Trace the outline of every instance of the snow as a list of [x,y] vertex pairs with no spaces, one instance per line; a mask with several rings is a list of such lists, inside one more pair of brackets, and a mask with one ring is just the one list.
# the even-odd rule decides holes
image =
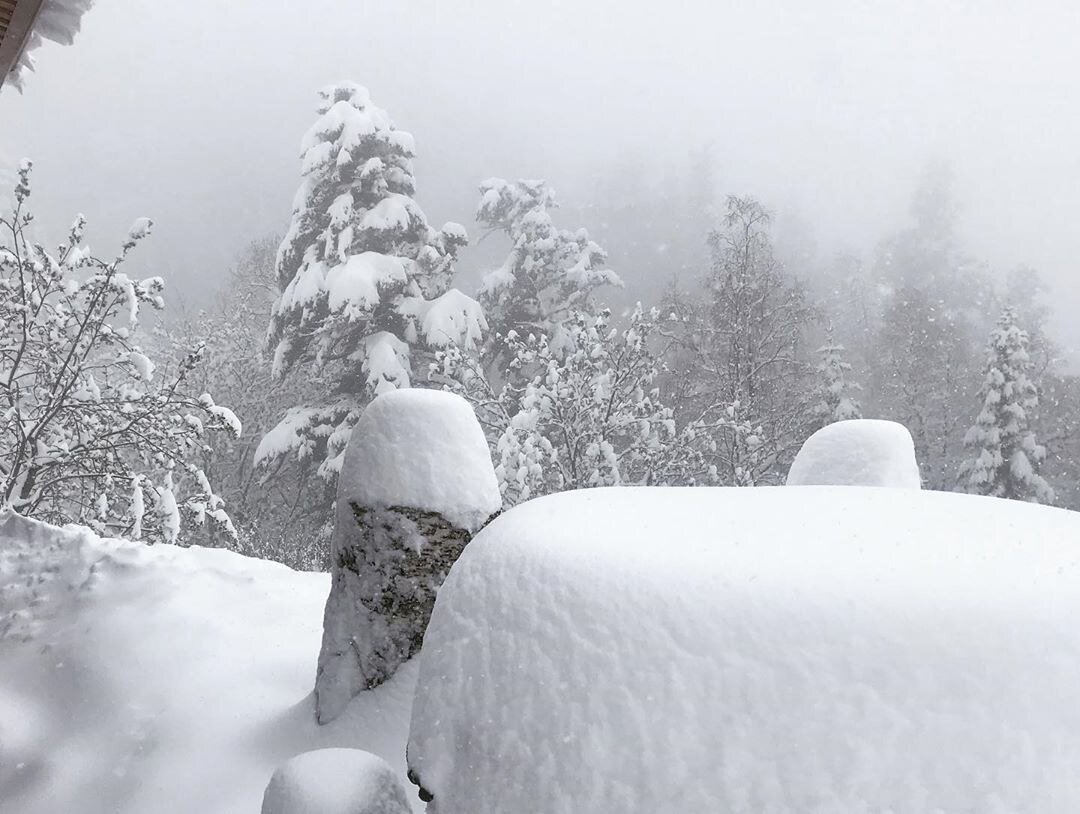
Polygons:
[[917,489],[922,487],[911,435],[904,426],[890,421],[859,419],[829,424],[816,432],[804,443],[791,466],[787,481],[788,485],[854,485]]
[[502,504],[486,441],[470,404],[458,395],[443,391],[419,389],[403,389],[386,392],[372,401],[356,425],[347,448],[338,491],[339,506],[350,501],[371,508],[410,507],[438,513],[459,528],[475,532]]
[[[75,526],[59,529],[8,514],[0,516],[0,810],[14,814],[147,814],[247,814],[257,812],[273,770],[295,754],[325,747],[362,748],[387,760],[404,783],[404,748],[416,668],[407,663],[390,682],[357,698],[333,724],[320,727],[314,722],[312,689],[329,577],[215,549],[153,546],[99,538]],[[423,811],[415,795],[408,795],[415,811]]]
[[35,59],[32,52],[41,46],[45,39],[65,45],[71,45],[81,28],[81,18],[93,5],[94,0],[44,0],[38,13],[19,59],[7,77],[0,78],[0,84],[8,80],[21,91],[26,73],[35,70]]
[[397,774],[383,759],[362,750],[341,748],[327,748],[304,753],[289,760],[275,771],[265,792],[261,814],[409,814],[410,809],[405,790]]
[[387,255],[368,251],[348,257],[344,263],[332,268],[325,278],[325,286],[328,292],[328,303],[331,310],[336,312],[349,308],[355,310],[358,316],[379,303],[381,290],[394,285],[403,286],[408,282],[410,270],[416,265],[410,258]]
[[464,348],[474,347],[479,343],[488,327],[481,306],[473,299],[455,288],[451,288],[439,297],[429,302],[424,302],[421,320],[421,326],[425,342],[432,347],[444,347],[450,344],[454,344]]
[[552,495],[518,506],[491,523],[469,544],[440,591],[422,651],[408,757],[437,814],[614,811],[662,812],[1075,811],[1080,803],[1080,706],[1074,684],[1080,669],[1080,515],[1052,508],[966,495],[853,487],[792,487],[748,489],[598,489]]

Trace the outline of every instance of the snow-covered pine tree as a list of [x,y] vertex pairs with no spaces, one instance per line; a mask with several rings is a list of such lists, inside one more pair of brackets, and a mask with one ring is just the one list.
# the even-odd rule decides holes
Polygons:
[[831,330],[826,332],[826,343],[817,351],[820,359],[817,369],[819,380],[819,399],[815,408],[818,420],[823,425],[840,421],[863,418],[859,402],[853,397],[852,392],[861,389],[859,385],[851,381],[849,377],[852,366],[846,360],[846,350],[844,346],[834,341]]
[[302,182],[295,199],[291,223],[277,255],[277,276],[281,294],[272,309],[268,339],[278,377],[301,367],[312,391],[322,396],[292,410],[262,439],[255,457],[262,464],[290,455],[318,463],[318,473],[330,483],[336,478],[349,434],[365,403],[379,393],[415,383],[414,371],[426,370],[425,352],[453,343],[469,345],[478,342],[486,325],[479,304],[450,286],[457,252],[468,241],[463,227],[454,223],[435,231],[413,198],[415,187],[412,169],[413,136],[395,127],[386,111],[373,104],[366,88],[347,82],[320,91],[319,117],[301,141]]
[[554,192],[543,180],[520,180],[515,184],[493,177],[480,185],[481,198],[476,215],[477,222],[488,229],[504,232],[511,242],[511,250],[501,266],[486,275],[481,286],[480,299],[496,343],[495,356],[502,355],[506,344],[498,344],[498,337],[504,338],[513,330],[521,337],[544,335],[555,348],[561,347],[560,326],[574,314],[593,314],[597,311],[592,295],[598,287],[606,285],[622,286],[617,273],[605,268],[606,254],[590,237],[584,228],[573,231],[556,228],[548,211],[557,206]]
[[1038,392],[1029,377],[1030,362],[1027,333],[1018,326],[1014,311],[1005,309],[988,343],[989,355],[981,391],[982,409],[974,425],[965,435],[965,444],[972,456],[961,467],[968,491],[979,494],[1049,504],[1054,500],[1054,492],[1038,471],[1046,453],[1030,429],[1032,413],[1038,404]]
[[221,496],[212,488],[205,468],[212,455],[217,429],[239,438],[242,426],[231,410],[216,403],[209,393],[190,392],[192,374],[204,350],[198,344],[178,353],[174,363],[154,364],[139,343],[141,309],[163,310],[163,281],[157,277],[134,279],[122,270],[131,252],[150,232],[150,220],[138,219],[113,260],[95,258],[82,243],[85,220],[80,214],[63,242],[54,253],[30,239],[30,162],[22,162],[15,191],[16,205],[10,216],[0,216],[0,506],[53,523],[79,522],[111,536],[176,542],[184,519],[236,536]]

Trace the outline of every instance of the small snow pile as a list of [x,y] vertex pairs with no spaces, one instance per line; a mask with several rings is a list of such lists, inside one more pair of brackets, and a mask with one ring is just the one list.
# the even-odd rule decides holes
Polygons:
[[484,435],[470,405],[462,397],[443,391],[404,389],[381,394],[366,409],[351,434],[340,479],[331,555],[332,581],[324,618],[324,635],[316,679],[316,708],[319,722],[332,721],[358,692],[378,686],[419,650],[438,588],[469,539],[502,506],[499,488]]
[[1080,663],[1080,514],[1022,503],[927,491],[837,487],[794,487],[779,489],[598,489],[552,495],[520,505],[494,521],[468,546],[441,590],[424,643],[408,749],[411,774],[440,814],[503,814],[507,812],[1018,812],[1053,814],[1080,811],[1080,705],[1075,688]]
[[455,525],[474,533],[502,504],[486,441],[470,404],[458,395],[439,390],[403,389],[382,394],[366,408],[349,441],[339,486],[339,504],[350,501],[368,507],[405,506],[439,513]]
[[0,811],[24,814],[192,814],[237,814],[258,811],[270,773],[292,755],[328,746],[364,749],[386,759],[404,784],[404,751],[416,669],[408,663],[385,685],[354,700],[332,725],[315,724],[310,669],[318,655],[321,615],[330,583],[326,574],[296,572],[280,564],[249,558],[225,550],[141,544],[100,538],[78,526],[58,528],[7,513],[0,516],[0,784]]
[[327,748],[304,753],[289,760],[274,772],[264,795],[261,814],[411,814],[404,786],[395,772],[383,759],[362,750],[339,748]]
[[911,435],[903,425],[889,421],[860,419],[835,422],[817,431],[804,443],[791,466],[787,481],[787,485],[854,485],[917,489],[922,487]]

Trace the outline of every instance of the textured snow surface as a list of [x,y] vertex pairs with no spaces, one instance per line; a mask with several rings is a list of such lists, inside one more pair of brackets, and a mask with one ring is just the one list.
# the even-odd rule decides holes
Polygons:
[[274,772],[264,795],[261,814],[411,814],[405,790],[395,770],[376,755],[358,749],[328,748],[304,753],[292,758]]
[[[326,574],[295,572],[285,566],[214,549],[153,546],[101,539],[78,527],[60,529],[0,514],[0,811],[22,814],[254,814],[273,771],[292,755],[327,746],[364,749],[387,760],[404,783],[404,748],[416,669],[409,663],[388,683],[357,698],[333,724],[320,727],[314,721],[312,686],[329,580]],[[423,809],[414,794],[409,797],[417,812]]]
[[437,512],[458,527],[475,532],[502,504],[485,437],[470,405],[460,396],[439,390],[404,389],[385,392],[370,403],[354,429],[347,448],[338,491],[339,507],[351,501],[367,507],[409,507]]
[[1002,500],[925,491],[824,487],[746,489],[600,489],[551,495],[516,507],[488,525],[467,548],[440,591],[425,641],[410,731],[409,760],[439,814],[633,812],[905,812],[1074,812],[1080,810],[1080,625],[1080,514]]
[[792,464],[787,481],[787,485],[857,485],[917,489],[922,487],[911,434],[903,425],[890,421],[859,419],[836,422],[817,431],[804,443]]

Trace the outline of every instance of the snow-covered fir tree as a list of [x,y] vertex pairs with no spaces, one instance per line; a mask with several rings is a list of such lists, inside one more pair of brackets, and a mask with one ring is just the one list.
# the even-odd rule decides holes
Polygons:
[[416,371],[427,370],[426,351],[456,343],[468,345],[478,342],[485,324],[479,304],[450,286],[457,250],[467,242],[464,228],[454,223],[435,231],[414,199],[413,169],[414,143],[411,135],[395,127],[387,112],[373,104],[366,88],[348,82],[322,89],[317,120],[304,137],[301,146],[303,180],[295,198],[291,223],[278,252],[277,276],[281,294],[273,306],[268,337],[277,376],[300,366],[315,397],[292,410],[264,438],[255,456],[263,464],[293,453],[298,459],[318,461],[318,473],[329,482],[337,476],[350,430],[366,402],[380,392],[416,384]]
[[982,407],[975,424],[965,435],[965,445],[971,455],[961,468],[968,491],[979,494],[1048,504],[1054,500],[1053,490],[1038,472],[1047,452],[1037,441],[1030,427],[1033,412],[1039,403],[1037,389],[1029,377],[1031,363],[1028,348],[1029,336],[1017,323],[1015,313],[1006,308],[989,340],[989,355],[981,391]]
[[483,227],[505,233],[513,245],[502,265],[484,277],[479,297],[491,329],[495,355],[504,358],[505,339],[512,330],[520,337],[544,335],[554,347],[561,347],[563,340],[559,327],[573,315],[597,311],[592,294],[598,287],[609,285],[620,286],[621,281],[615,272],[605,268],[606,254],[590,237],[584,228],[572,231],[555,227],[549,211],[557,206],[554,191],[543,180],[520,180],[515,184],[496,177],[482,182],[476,219]]
[[214,491],[202,464],[211,457],[216,430],[240,436],[241,424],[230,409],[216,404],[210,393],[191,393],[189,377],[204,351],[200,345],[178,355],[175,364],[156,365],[138,344],[142,308],[164,309],[163,282],[158,276],[135,280],[121,270],[131,251],[150,233],[150,220],[138,219],[114,260],[100,260],[83,245],[84,217],[78,216],[64,243],[51,253],[30,238],[30,162],[20,167],[13,213],[0,219],[0,505],[53,523],[80,522],[103,534],[176,542],[185,518],[231,536],[236,533],[221,496]]
[[826,343],[817,351],[820,359],[817,369],[819,380],[819,399],[815,407],[817,417],[822,425],[840,421],[863,418],[859,402],[854,398],[853,393],[861,388],[849,378],[852,367],[846,360],[846,347],[833,341],[831,331],[826,332]]

